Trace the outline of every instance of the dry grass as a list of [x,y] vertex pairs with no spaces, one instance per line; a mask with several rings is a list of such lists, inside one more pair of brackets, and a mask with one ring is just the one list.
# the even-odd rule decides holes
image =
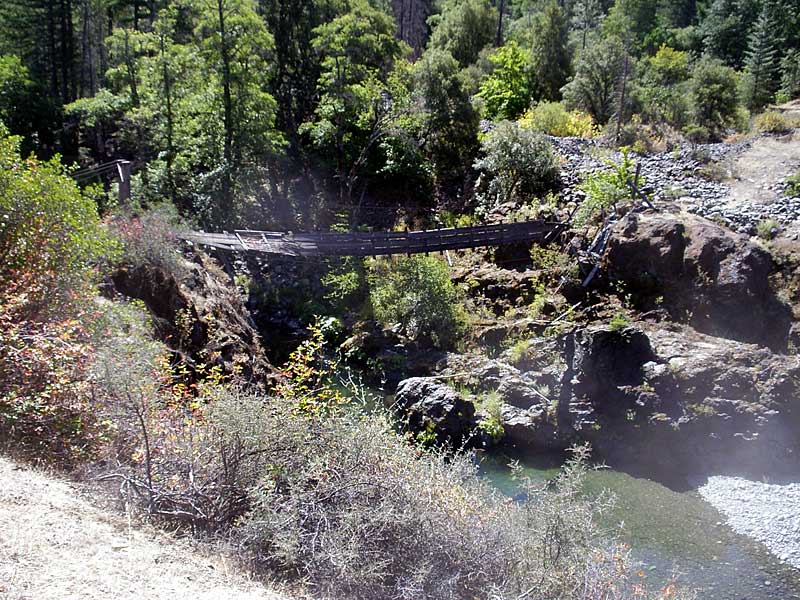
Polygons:
[[184,541],[173,539],[148,527],[132,529],[124,517],[97,508],[69,483],[36,470],[19,466],[0,456],[0,600],[21,600],[74,599],[87,600],[139,598],[176,600],[185,598],[202,599],[283,600],[281,596],[250,580],[227,559]]

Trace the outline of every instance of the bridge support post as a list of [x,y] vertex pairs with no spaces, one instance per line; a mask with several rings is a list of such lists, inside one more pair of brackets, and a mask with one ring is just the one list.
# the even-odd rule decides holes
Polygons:
[[118,178],[119,182],[118,189],[118,197],[120,205],[126,205],[130,199],[131,193],[131,185],[130,181],[131,173],[131,161],[119,161],[117,164]]

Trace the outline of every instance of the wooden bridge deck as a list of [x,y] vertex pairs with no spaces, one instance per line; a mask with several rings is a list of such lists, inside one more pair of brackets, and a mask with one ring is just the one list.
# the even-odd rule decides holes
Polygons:
[[336,233],[292,233],[237,230],[233,234],[193,232],[182,235],[183,238],[192,242],[225,250],[267,254],[276,254],[301,257],[326,256],[371,256],[401,254],[414,254],[494,246],[523,242],[544,241],[564,228],[566,224],[544,221],[527,221],[521,222],[419,231]]

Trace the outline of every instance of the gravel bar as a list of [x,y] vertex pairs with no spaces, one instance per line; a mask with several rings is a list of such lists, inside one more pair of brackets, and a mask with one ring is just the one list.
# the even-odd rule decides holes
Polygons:
[[764,544],[779,560],[800,570],[800,483],[782,484],[773,484],[751,481],[739,477],[719,476],[712,476],[698,490],[701,496],[725,516],[730,527],[738,533],[748,536]]

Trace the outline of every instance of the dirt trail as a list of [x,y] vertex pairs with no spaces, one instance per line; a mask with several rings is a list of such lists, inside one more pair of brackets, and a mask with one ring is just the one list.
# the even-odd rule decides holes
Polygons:
[[[763,137],[756,140],[751,147],[738,156],[734,164],[733,170],[735,178],[729,182],[731,193],[730,204],[747,206],[770,205],[779,201],[783,190],[782,182],[788,177],[800,171],[800,131],[796,130],[793,134],[777,137]],[[800,231],[800,223],[786,227],[793,232]]]
[[70,483],[14,463],[0,456],[0,600],[34,600],[167,599],[172,600],[189,599],[286,600],[257,583],[252,582],[221,556],[206,553],[184,541],[176,540],[149,528],[131,529],[123,517],[97,508],[81,495]]

